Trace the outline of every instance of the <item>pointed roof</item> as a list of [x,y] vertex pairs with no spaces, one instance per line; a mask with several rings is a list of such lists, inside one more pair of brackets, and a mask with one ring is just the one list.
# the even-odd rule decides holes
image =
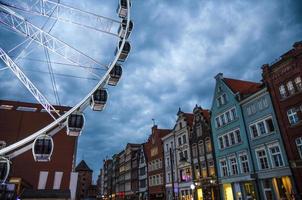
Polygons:
[[84,160],[83,160],[76,166],[75,171],[88,171],[93,172],[88,166]]
[[223,78],[224,81],[233,92],[234,94],[239,93],[242,95],[247,95],[252,94],[256,92],[261,89],[262,84],[261,83],[246,81],[234,79],[228,78]]

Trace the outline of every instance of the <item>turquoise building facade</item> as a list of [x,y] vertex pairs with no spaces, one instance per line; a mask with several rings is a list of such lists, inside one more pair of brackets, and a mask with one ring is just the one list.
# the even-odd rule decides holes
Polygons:
[[211,111],[211,121],[213,142],[215,150],[217,171],[218,171],[218,180],[220,184],[222,199],[229,200],[256,199],[260,198],[257,195],[258,185],[256,184],[254,163],[249,146],[249,139],[246,132],[245,123],[240,103],[240,97],[245,97],[258,90],[261,84],[249,82],[226,78],[224,78],[222,72],[215,76],[216,83],[213,101]]
[[294,190],[293,185],[293,181],[291,172],[280,132],[271,99],[266,87],[262,87],[262,88],[250,96],[243,99],[240,102],[243,114],[244,121],[249,141],[251,154],[254,162],[255,171],[257,182],[259,186],[259,195],[260,199],[268,200],[279,199],[292,199],[292,195]]

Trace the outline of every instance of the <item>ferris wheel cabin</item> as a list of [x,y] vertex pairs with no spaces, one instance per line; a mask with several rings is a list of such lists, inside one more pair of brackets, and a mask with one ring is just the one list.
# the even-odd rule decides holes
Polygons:
[[116,63],[112,70],[110,72],[110,76],[108,81],[108,85],[115,86],[116,86],[122,75],[122,68],[120,64]]
[[108,98],[108,94],[106,89],[97,89],[91,97],[90,105],[93,110],[96,111],[102,111],[104,108],[106,104]]
[[53,139],[50,136],[46,135],[40,135],[42,136],[38,136],[33,143],[32,150],[33,156],[35,161],[40,162],[46,162],[50,161],[51,156],[53,151],[54,145]]
[[77,112],[68,116],[67,123],[67,135],[70,136],[79,136],[81,133],[84,126],[85,119],[84,118],[84,114],[81,112]]
[[9,174],[10,168],[10,161],[8,159],[4,157],[0,157],[0,183],[5,183],[6,180]]
[[[123,62],[126,60],[131,49],[131,46],[129,42],[127,41],[125,41],[125,43],[120,55],[119,56],[118,61]],[[116,52],[115,53],[117,54],[121,47],[122,43],[122,41],[119,41],[119,43],[116,49]]]
[[[120,38],[124,38],[124,37],[126,30],[127,24],[127,20],[125,19],[123,19],[121,24],[120,25],[119,30],[118,28],[118,33]],[[126,40],[130,35],[132,31],[133,27],[133,23],[130,19],[129,23],[128,32],[127,30],[126,37],[125,36]]]
[[[119,3],[119,5],[117,11],[119,17],[121,18],[125,18],[127,17],[128,9],[127,0],[120,0]],[[131,3],[130,0],[129,0],[130,4],[130,8],[131,7]]]

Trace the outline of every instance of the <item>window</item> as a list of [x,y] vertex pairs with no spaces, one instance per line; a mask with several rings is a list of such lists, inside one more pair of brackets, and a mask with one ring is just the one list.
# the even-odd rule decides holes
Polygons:
[[266,109],[268,107],[268,103],[266,98],[264,97],[262,100],[263,105]]
[[263,109],[263,105],[261,100],[259,101],[258,102],[258,109],[261,110]]
[[209,137],[208,136],[205,140],[206,148],[206,152],[212,152],[212,150],[211,141]]
[[251,106],[251,110],[252,114],[256,113],[256,107],[253,103]]
[[198,145],[194,144],[192,146],[192,156],[193,158],[197,158],[197,146]]
[[186,139],[186,135],[181,136],[183,137],[183,144],[186,144],[187,140]]
[[261,149],[257,151],[258,163],[259,169],[267,169],[269,168],[268,161],[266,154],[266,153],[265,149]]
[[240,143],[241,141],[241,137],[240,132],[241,131],[237,130],[235,132],[237,139],[237,143]]
[[250,130],[252,138],[258,137],[259,136],[258,133],[257,129],[255,124],[250,126]]
[[294,81],[295,81],[295,84],[298,91],[301,91],[302,89],[302,84],[301,77],[296,77]]
[[218,129],[221,125],[219,117],[217,117],[215,118],[216,124],[216,126]]
[[279,90],[281,98],[283,98],[287,97],[287,92],[286,94],[285,86],[284,85],[280,85],[279,88]]
[[230,135],[230,141],[231,145],[234,145],[236,143],[235,140],[234,132],[231,132]]
[[226,160],[222,160],[220,161],[221,175],[222,177],[227,176],[228,176],[228,171],[227,164]]
[[295,108],[292,108],[288,110],[287,113],[290,124],[293,125],[299,122],[299,118]]
[[228,147],[230,146],[229,139],[228,135],[224,135],[223,137],[225,142],[225,146]]
[[301,160],[302,158],[302,137],[300,137],[296,139],[296,144],[300,157]]
[[217,106],[219,107],[223,105],[221,96],[220,95],[217,99]]
[[235,157],[229,159],[231,168],[231,174],[233,175],[237,175],[238,173],[237,161]]
[[232,121],[231,116],[229,111],[228,110],[225,114],[227,123],[231,122]]
[[199,153],[200,157],[202,155],[204,155],[204,145],[203,141],[200,141],[198,145]]
[[219,143],[220,149],[223,149],[224,147],[223,138],[221,137],[219,137]]
[[180,122],[179,125],[180,129],[182,129],[182,122]]
[[275,131],[274,125],[272,119],[270,118],[265,120],[267,128],[269,132],[269,133]]
[[295,93],[294,85],[293,87],[293,82],[291,81],[290,80],[287,84],[287,88],[290,95],[291,95]]
[[188,157],[188,153],[186,149],[184,152],[184,157],[187,161]]
[[262,121],[257,124],[259,131],[261,135],[265,134],[266,132],[265,126],[263,121]]
[[237,117],[236,109],[234,108],[232,109],[231,110],[231,111],[233,119],[236,119]]
[[200,125],[199,124],[196,128],[197,137],[202,136],[202,129]]
[[226,123],[225,118],[223,113],[221,116],[220,114],[220,119],[222,123],[222,125],[225,125]]
[[181,141],[181,137],[178,137],[178,145],[181,146],[182,142]]
[[224,105],[227,101],[227,97],[225,93],[222,95],[223,103]]
[[166,152],[170,151],[169,150],[169,146],[170,145],[166,144]]
[[247,154],[242,154],[238,157],[240,158],[241,168],[241,172],[244,173],[248,173],[249,171],[249,166]]
[[283,161],[280,149],[278,145],[273,145],[275,146],[269,147],[271,155],[272,163],[274,167],[280,167],[284,165],[283,162]]
[[247,108],[247,113],[249,117],[252,113],[251,112],[251,107],[249,105]]

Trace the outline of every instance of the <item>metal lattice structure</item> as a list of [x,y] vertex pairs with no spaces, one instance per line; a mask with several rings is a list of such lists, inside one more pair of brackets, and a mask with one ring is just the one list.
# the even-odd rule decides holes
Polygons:
[[[8,29],[22,36],[28,41],[35,43],[44,48],[46,56],[49,51],[76,66],[86,66],[85,70],[98,79],[97,84],[75,105],[69,110],[60,116],[54,107],[38,89],[30,79],[28,78],[15,61],[3,47],[0,47],[0,58],[6,65],[5,69],[10,69],[13,73],[49,114],[54,120],[45,127],[23,139],[0,150],[0,158],[4,158],[2,163],[8,163],[5,159],[11,159],[31,149],[32,145],[36,138],[44,134],[53,136],[72,122],[69,118],[77,113],[81,113],[91,104],[91,98],[101,98],[93,94],[107,85],[110,78],[110,72],[114,70],[121,54],[125,54],[124,46],[127,40],[129,34],[130,14],[130,9],[131,5],[130,0],[120,0],[119,3],[118,13],[123,22],[128,22],[123,24],[123,35],[114,30],[113,26],[121,26],[122,22],[117,20],[106,17],[82,10],[50,0],[17,0],[13,2],[6,0],[0,0],[0,23]],[[108,34],[120,40],[120,43],[115,54],[114,58],[109,65],[102,64],[83,52],[52,35],[50,31],[46,31],[40,28],[21,15],[18,11],[49,18],[93,30]],[[97,68],[104,70],[102,77],[93,70]],[[80,23],[75,17],[80,17],[85,18],[87,23]]]

